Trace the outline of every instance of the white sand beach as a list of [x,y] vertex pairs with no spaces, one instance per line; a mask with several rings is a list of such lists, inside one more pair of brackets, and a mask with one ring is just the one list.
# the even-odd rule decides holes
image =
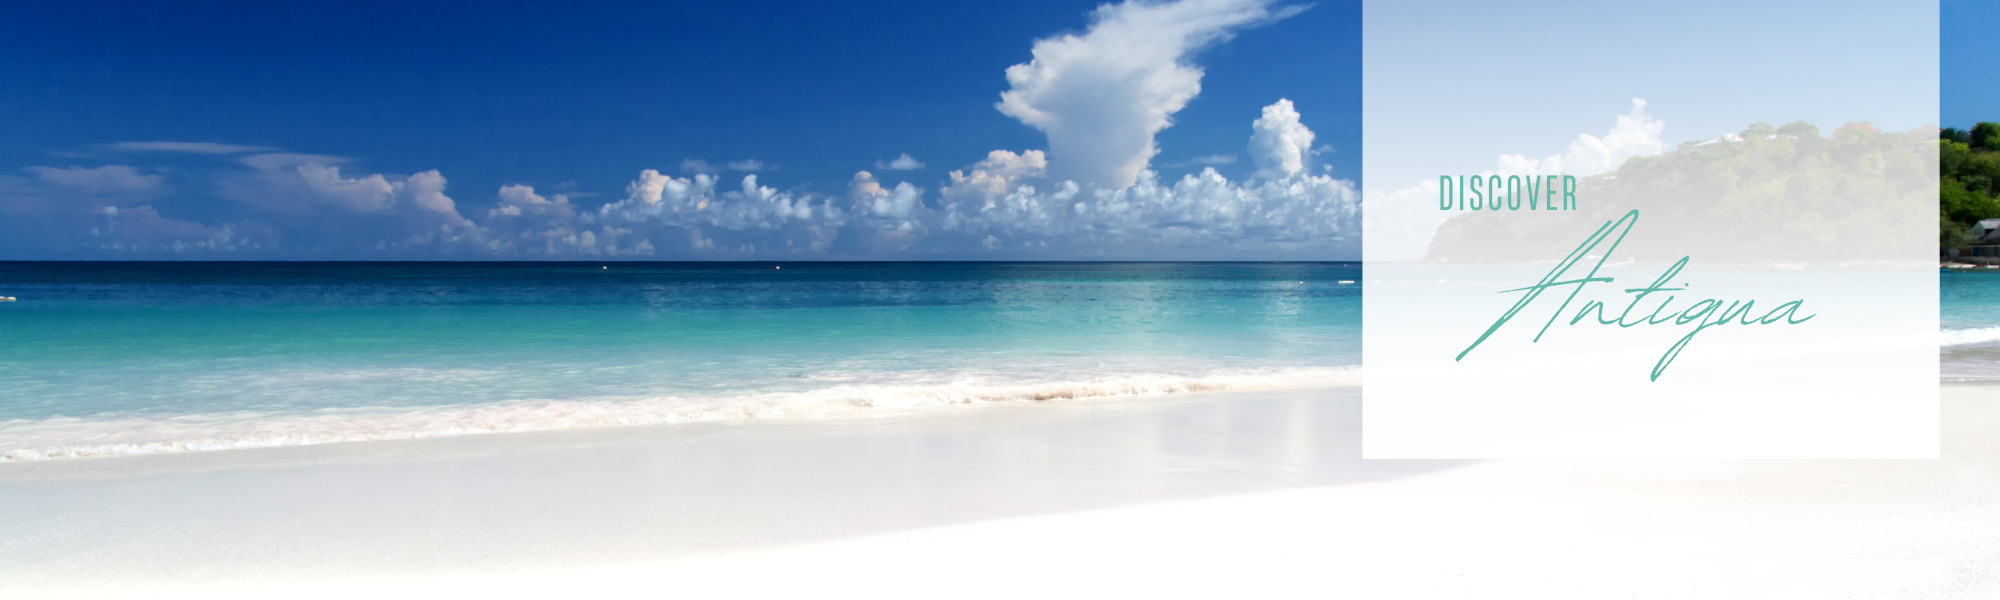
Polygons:
[[1827,598],[2000,598],[2000,387],[1946,385],[1942,460],[1810,461],[1361,461],[1358,389],[1206,394],[926,410],[862,421],[687,424],[0,465],[0,595],[11,597],[781,597],[864,594],[875,597]]

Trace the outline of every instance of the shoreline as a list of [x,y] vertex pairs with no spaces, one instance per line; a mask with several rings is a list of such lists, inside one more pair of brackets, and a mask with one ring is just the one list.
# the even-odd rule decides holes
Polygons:
[[1390,598],[1489,597],[1497,591],[1537,597],[1986,598],[2000,589],[2000,444],[2000,383],[1943,384],[1943,449],[1939,460],[1360,461],[1358,388],[1285,392],[1209,393],[1071,403],[978,405],[867,421],[688,424],[0,465],[0,555],[24,557],[1,589],[46,596],[249,597],[276,594],[338,597],[388,594],[654,596],[667,590],[705,597],[772,597],[866,588],[884,597],[1068,595],[1341,595]]
[[317,582],[386,576],[461,576],[680,558],[797,545],[941,526],[1307,486],[1354,484],[1457,466],[1457,461],[1360,461],[1358,387],[1270,392],[1219,392],[1083,402],[978,405],[915,411],[884,419],[645,426],[0,465],[0,556],[14,557],[0,589],[49,593],[75,590],[153,594],[166,587]]
[[1167,406],[1225,400],[1241,396],[1316,394],[1359,397],[1360,386],[1339,385],[1271,390],[1215,390],[1087,397],[1033,401],[1001,401],[870,408],[829,415],[725,418],[655,423],[621,424],[297,444],[192,451],[119,454],[0,462],[0,483],[79,477],[129,477],[242,469],[284,468],[315,465],[372,464],[503,456],[524,453],[656,443],[667,440],[689,443],[744,437],[781,439],[796,436],[840,437],[902,434],[929,431],[977,431],[983,418],[996,417],[1006,422],[1037,421],[1036,409],[1087,413],[1144,411],[1151,405]]
[[[140,455],[177,454],[363,442],[405,440],[618,427],[775,420],[835,420],[866,419],[949,406],[1149,398],[1208,392],[1259,391],[1354,386],[1360,383],[1359,366],[1219,370],[1200,375],[1127,373],[1087,380],[1004,383],[947,382],[910,385],[839,385],[808,391],[760,393],[701,399],[670,397],[616,401],[522,401],[399,409],[313,411],[290,415],[257,415],[245,421],[241,415],[183,415],[166,417],[109,419],[69,418],[0,422],[0,431],[15,439],[42,437],[42,442],[12,442],[23,447],[0,448],[0,464]],[[71,443],[77,439],[92,439],[88,444]]]

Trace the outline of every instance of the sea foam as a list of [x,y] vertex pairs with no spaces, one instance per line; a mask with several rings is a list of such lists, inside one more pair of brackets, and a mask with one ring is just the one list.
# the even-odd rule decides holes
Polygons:
[[2000,326],[1940,331],[1940,346],[1952,346],[1982,343],[2000,340]]
[[900,385],[836,385],[807,391],[704,398],[671,396],[630,400],[522,401],[409,409],[373,408],[322,409],[293,414],[243,412],[149,417],[65,417],[0,421],[0,462],[123,455],[173,453],[495,433],[540,431],[591,427],[748,419],[862,416],[872,409],[925,407],[983,403],[1071,400],[1230,390],[1242,391],[1352,386],[1361,383],[1360,367],[1215,370],[1197,375],[1146,373],[1113,374],[1076,380],[1026,382],[974,377],[943,382]]

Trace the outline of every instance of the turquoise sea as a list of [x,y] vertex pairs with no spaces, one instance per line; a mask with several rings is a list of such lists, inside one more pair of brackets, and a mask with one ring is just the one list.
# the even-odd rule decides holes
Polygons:
[[1969,269],[1940,273],[1941,376],[1945,381],[1977,381],[2000,380],[2000,269]]
[[1352,384],[1360,379],[1360,266],[1347,263],[90,263],[0,263],[0,294],[20,299],[0,305],[0,460],[182,451],[715,419],[840,417],[883,408]]

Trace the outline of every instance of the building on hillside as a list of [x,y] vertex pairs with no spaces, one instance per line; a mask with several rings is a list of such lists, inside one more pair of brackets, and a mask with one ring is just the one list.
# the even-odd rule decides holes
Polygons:
[[1960,257],[2000,257],[2000,219],[1986,219],[1975,223],[1967,232],[1967,236],[1972,240],[1970,247],[1952,251],[1953,255]]

